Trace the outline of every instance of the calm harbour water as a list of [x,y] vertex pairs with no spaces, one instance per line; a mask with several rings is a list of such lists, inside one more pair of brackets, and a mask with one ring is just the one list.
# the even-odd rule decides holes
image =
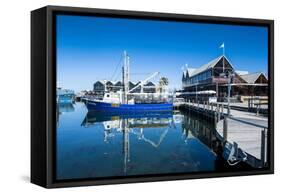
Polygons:
[[218,163],[218,159],[212,148],[214,140],[214,132],[213,127],[210,123],[201,121],[197,118],[183,113],[171,113],[152,115],[109,115],[89,113],[83,103],[75,103],[77,104],[60,105],[58,109],[59,111],[57,118],[57,144],[56,163],[57,169],[56,176],[58,180],[65,179],[70,179],[91,178],[121,176],[156,174],[196,172],[207,172],[217,170]]

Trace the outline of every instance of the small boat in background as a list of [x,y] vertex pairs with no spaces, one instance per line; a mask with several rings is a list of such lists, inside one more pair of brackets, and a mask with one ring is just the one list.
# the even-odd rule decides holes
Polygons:
[[57,99],[56,98],[57,103],[62,104],[73,103],[75,98],[74,99],[75,95],[75,94],[73,90],[65,89],[60,88],[62,87],[57,87],[56,93]]

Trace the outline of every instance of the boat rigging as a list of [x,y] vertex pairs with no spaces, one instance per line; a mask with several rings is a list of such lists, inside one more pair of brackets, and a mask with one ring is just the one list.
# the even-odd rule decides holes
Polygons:
[[[143,80],[131,89],[129,84],[130,76],[130,58],[125,50],[123,56],[122,78],[123,86],[121,90],[116,92],[109,92],[105,93],[102,100],[94,99],[86,99],[85,102],[87,107],[90,112],[92,110],[109,111],[126,112],[131,111],[129,112],[140,111],[172,111],[173,108],[172,99],[167,93],[144,93],[143,89],[145,84],[147,84],[149,80],[159,75],[161,73],[156,72],[151,75],[147,78]],[[141,89],[140,93],[133,93],[133,91],[140,87]]]

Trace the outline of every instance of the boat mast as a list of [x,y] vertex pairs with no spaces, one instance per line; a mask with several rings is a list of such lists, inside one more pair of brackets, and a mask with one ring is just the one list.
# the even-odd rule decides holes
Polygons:
[[124,102],[122,102],[127,104],[128,103],[128,99],[127,95],[129,91],[129,58],[126,51],[124,51],[124,57],[123,72],[123,80],[124,90],[123,88],[124,94]]

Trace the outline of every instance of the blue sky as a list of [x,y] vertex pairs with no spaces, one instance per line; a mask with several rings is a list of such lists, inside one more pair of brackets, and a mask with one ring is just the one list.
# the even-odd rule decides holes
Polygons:
[[144,79],[154,72],[159,71],[161,75],[168,77],[171,88],[181,86],[182,68],[187,62],[189,68],[196,68],[206,63],[222,54],[222,49],[218,48],[224,41],[225,45],[225,53],[227,57],[237,70],[245,70],[251,72],[256,72],[260,71],[267,73],[268,50],[267,27],[261,27],[230,25],[176,22],[172,22],[149,20],[106,18],[89,16],[79,16],[57,15],[57,80],[64,88],[73,89],[77,92],[84,89],[92,89],[92,85],[96,80],[105,79],[121,80],[121,64],[113,76],[116,67],[124,50],[127,51],[130,57],[130,76],[132,81],[136,81]]

